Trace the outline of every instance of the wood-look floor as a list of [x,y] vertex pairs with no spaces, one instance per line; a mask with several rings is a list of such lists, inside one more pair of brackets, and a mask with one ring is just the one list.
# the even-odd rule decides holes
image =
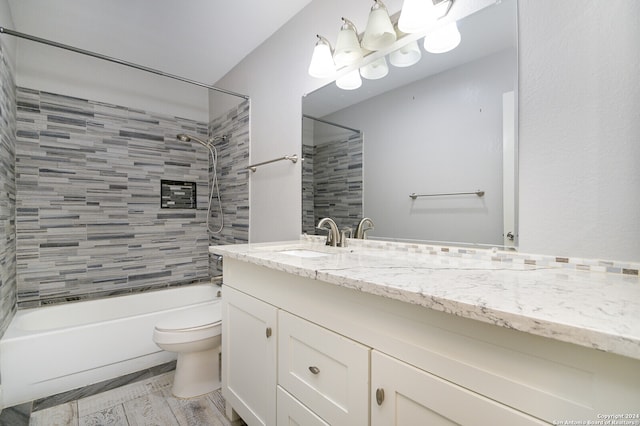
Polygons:
[[202,396],[188,399],[182,399],[172,396],[171,389],[174,371],[136,382],[111,390],[37,411],[31,413],[29,425],[40,426],[94,426],[111,425],[126,426],[149,425],[170,426],[174,425],[205,426],[239,426],[245,423],[232,423],[224,416],[224,401],[219,390]]

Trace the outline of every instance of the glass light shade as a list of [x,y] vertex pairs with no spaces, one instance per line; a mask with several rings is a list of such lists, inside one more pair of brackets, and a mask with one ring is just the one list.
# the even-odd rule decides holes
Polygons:
[[404,0],[400,15],[398,22],[398,26],[399,30],[405,33],[415,33],[423,31],[435,22],[439,18],[437,9],[433,4],[432,0]]
[[336,84],[340,89],[347,90],[354,90],[362,86],[362,81],[358,69],[356,69],[336,79]]
[[372,8],[368,20],[367,25],[362,42],[362,47],[368,50],[373,51],[384,49],[394,43],[396,39],[396,33],[392,24],[386,7],[381,2],[377,2]]
[[458,30],[456,22],[455,21],[437,29],[431,33],[426,35],[424,41],[424,46],[425,50],[431,53],[445,53],[457,47],[461,41],[461,36]]
[[350,65],[364,57],[361,49],[355,26],[349,21],[343,18],[344,23],[338,34],[335,50],[333,57],[335,64],[339,67]]
[[333,59],[330,44],[322,37],[318,36],[319,39],[315,46],[309,67],[308,72],[312,77],[321,78],[326,78],[332,76],[335,72],[335,64]]
[[389,55],[389,60],[392,65],[398,67],[408,67],[413,65],[418,62],[421,58],[422,54],[417,42],[415,40],[400,48],[396,50]]
[[379,79],[384,77],[388,74],[389,70],[385,57],[384,56],[360,68],[360,72],[361,76],[367,79],[372,80]]

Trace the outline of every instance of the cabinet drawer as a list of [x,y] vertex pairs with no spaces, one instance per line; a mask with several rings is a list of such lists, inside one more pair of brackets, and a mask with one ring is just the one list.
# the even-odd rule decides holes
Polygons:
[[331,426],[324,421],[279,386],[277,388],[277,426]]
[[371,349],[358,343],[283,311],[278,311],[279,327],[278,352],[278,383],[291,394],[328,423],[338,425],[368,425],[369,358]]

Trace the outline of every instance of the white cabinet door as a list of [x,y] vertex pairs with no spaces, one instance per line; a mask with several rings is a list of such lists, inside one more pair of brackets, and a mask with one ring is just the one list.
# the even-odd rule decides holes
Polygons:
[[278,385],[277,394],[277,422],[278,426],[329,426],[329,424],[325,422],[319,417],[297,400],[279,386]]
[[369,424],[369,348],[331,331],[283,311],[279,311],[278,383],[293,396],[329,424],[355,426]]
[[276,389],[277,375],[276,371],[277,339],[276,334],[277,308],[229,287],[224,287],[222,302],[222,346],[223,396],[244,421],[252,426],[263,425],[276,426]]
[[427,425],[431,426],[452,425],[541,425],[546,423],[484,397],[374,350],[371,356],[371,426],[404,426]]

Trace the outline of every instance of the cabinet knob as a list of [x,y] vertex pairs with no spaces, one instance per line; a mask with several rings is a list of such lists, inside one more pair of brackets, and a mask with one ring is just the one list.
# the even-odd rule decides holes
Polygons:
[[382,388],[378,388],[376,391],[376,401],[379,406],[382,405],[382,404],[384,400],[384,391]]
[[272,333],[272,329],[271,327],[267,327],[266,330],[266,336],[267,338],[271,337]]
[[319,374],[320,370],[318,367],[315,366],[311,366],[307,369],[309,369],[309,371],[315,375]]

